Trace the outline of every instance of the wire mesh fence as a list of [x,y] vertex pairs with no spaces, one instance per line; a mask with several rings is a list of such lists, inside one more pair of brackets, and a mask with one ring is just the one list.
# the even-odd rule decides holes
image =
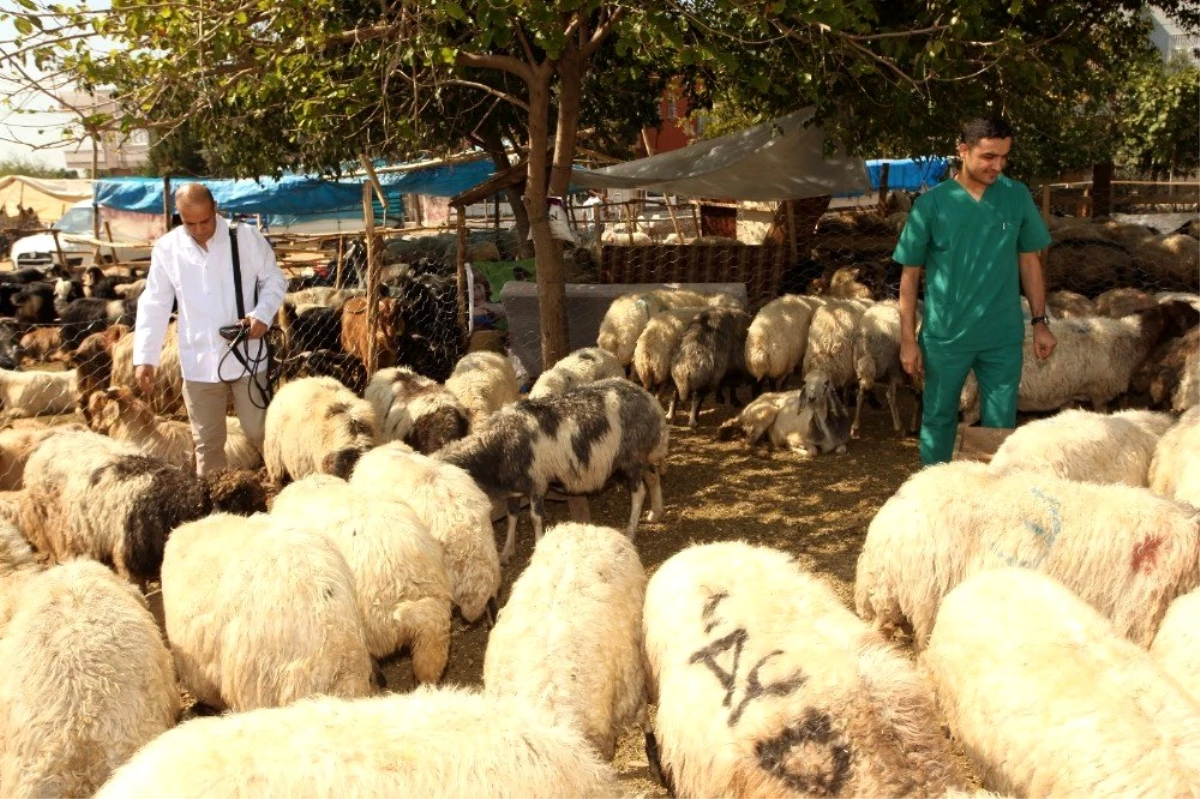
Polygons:
[[[367,340],[374,340],[380,368],[400,365],[443,383],[466,352],[491,349],[508,357],[525,389],[541,373],[535,259],[523,258],[516,233],[493,227],[466,231],[466,280],[459,285],[456,234],[389,231],[380,239],[379,302],[369,327],[366,317],[368,262],[364,236],[329,238],[303,271],[290,277],[288,293],[271,332],[274,371],[281,383],[315,375],[332,376],[361,395],[367,383]],[[828,210],[823,205],[799,209],[763,204],[709,221],[699,206],[621,205],[609,220],[606,208],[593,205],[590,219],[579,206],[571,209],[577,245],[564,248],[571,349],[596,345],[603,317],[616,297],[672,286],[730,293],[752,317],[771,300],[785,294],[883,301],[898,297],[900,268],[890,257],[907,215],[903,197],[889,206]],[[131,335],[146,269],[145,264],[71,270],[21,270],[0,273],[0,362],[5,435],[28,447],[28,429],[70,422],[100,429],[88,399],[96,392],[120,386],[135,398]],[[1053,213],[1073,209],[1074,195],[1050,201],[1048,223],[1054,241],[1043,254],[1051,317],[1128,314],[1176,294],[1194,298],[1200,286],[1200,226],[1195,208],[1174,190],[1170,211],[1098,221]],[[171,326],[153,396],[145,399],[155,418],[185,420],[177,346]],[[20,448],[0,463],[0,473],[20,474]],[[751,245],[714,231],[743,235],[756,224],[761,243]]]

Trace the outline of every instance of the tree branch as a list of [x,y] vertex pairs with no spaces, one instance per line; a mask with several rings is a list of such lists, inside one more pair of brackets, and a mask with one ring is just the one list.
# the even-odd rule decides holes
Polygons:
[[456,55],[456,65],[482,69],[496,69],[514,74],[529,83],[533,81],[533,71],[530,65],[512,56],[493,54],[482,55],[460,51]]
[[596,28],[587,44],[581,50],[582,58],[587,59],[591,57],[611,32],[616,23],[618,23],[625,13],[625,7],[616,8],[616,10]]
[[449,79],[444,82],[451,85],[456,85],[473,88],[486,92],[506,101],[528,113],[530,109],[527,103],[520,99],[511,95],[481,83],[459,79]]

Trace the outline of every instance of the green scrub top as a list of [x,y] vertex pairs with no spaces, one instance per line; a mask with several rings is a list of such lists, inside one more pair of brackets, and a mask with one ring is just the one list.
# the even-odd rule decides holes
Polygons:
[[925,268],[925,298],[921,337],[924,344],[946,351],[975,351],[1022,343],[1024,336],[1024,319],[1020,302],[1018,253],[1035,252],[1047,247],[1052,241],[1026,185],[1002,175],[986,188],[979,202],[953,178],[944,181],[916,199],[892,257],[901,265]]

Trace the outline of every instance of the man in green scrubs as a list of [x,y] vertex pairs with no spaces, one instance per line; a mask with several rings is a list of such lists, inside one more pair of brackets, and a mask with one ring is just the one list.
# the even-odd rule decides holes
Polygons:
[[[968,373],[974,370],[979,387],[983,427],[1015,428],[1025,323],[1020,300],[1021,286],[1030,304],[1034,355],[1040,359],[1049,358],[1057,344],[1046,319],[1044,278],[1038,253],[1052,241],[1026,186],[1002,175],[1012,143],[1012,128],[1001,119],[971,119],[964,124],[957,149],[963,166],[956,176],[929,190],[915,202],[892,258],[903,267],[900,290],[902,365],[911,376],[924,379],[924,406],[919,451],[922,465],[951,461],[957,428],[959,398]],[[925,273],[925,306],[919,342],[916,333],[916,304],[922,269]]]

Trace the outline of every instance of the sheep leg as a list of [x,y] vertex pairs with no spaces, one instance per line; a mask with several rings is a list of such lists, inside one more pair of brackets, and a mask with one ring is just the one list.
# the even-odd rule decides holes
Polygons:
[[535,540],[535,544],[541,540],[543,535],[544,521],[544,495],[530,494],[531,503],[530,512],[534,528]]
[[636,543],[636,536],[637,528],[646,494],[646,486],[644,481],[640,475],[636,479],[631,481],[630,489],[631,491],[631,511],[629,525],[627,531],[627,535],[631,543]]
[[850,435],[852,439],[858,439],[860,435],[860,431],[861,425],[860,421],[861,413],[865,400],[865,392],[860,390],[857,397],[855,405],[855,412],[850,431]]
[[673,422],[674,421],[677,402],[679,398],[678,390],[672,389],[670,398],[666,412],[668,422]]
[[894,432],[897,434],[902,434],[902,426],[898,406],[897,395],[899,384],[898,379],[894,378],[889,381],[886,394],[888,405],[892,415]]
[[505,542],[500,557],[501,565],[508,565],[515,553],[515,542],[517,522],[521,501],[519,497],[510,497],[507,501],[507,532]]
[[693,428],[697,427],[697,419],[699,408],[703,399],[702,393],[697,391],[691,397],[688,421],[688,427]]
[[657,465],[649,464],[644,479],[650,494],[651,504],[651,510],[647,518],[647,522],[654,523],[661,521],[664,513],[660,471]]

